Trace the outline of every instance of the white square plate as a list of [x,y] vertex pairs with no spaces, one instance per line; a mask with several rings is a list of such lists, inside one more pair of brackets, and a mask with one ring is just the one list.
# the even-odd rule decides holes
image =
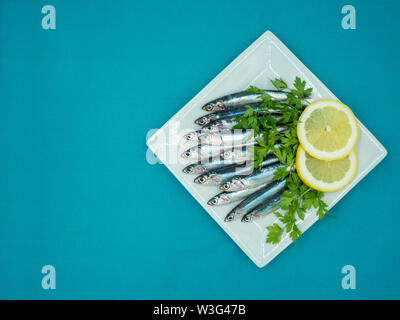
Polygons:
[[[201,186],[193,182],[195,176],[183,173],[181,169],[189,163],[180,157],[180,154],[192,145],[183,141],[182,136],[189,131],[200,129],[192,122],[205,113],[200,107],[209,101],[221,96],[246,89],[251,85],[271,90],[270,80],[279,76],[290,85],[297,76],[306,81],[308,86],[313,87],[313,95],[311,100],[328,99],[337,99],[327,87],[308,69],[294,55],[279,39],[268,30],[227,67],[147,141],[148,146],[223,229],[252,260],[259,267],[265,266],[292,242],[287,234],[277,246],[265,243],[267,232],[266,227],[278,219],[272,214],[250,223],[244,223],[237,221],[226,223],[223,219],[227,213],[235,204],[225,206],[213,207],[208,205],[207,201],[218,192],[216,187]],[[342,190],[332,193],[326,193],[324,198],[330,209],[387,155],[386,150],[368,130],[359,121],[360,133],[356,148],[359,160],[357,173],[353,181]],[[297,225],[303,233],[306,230],[318,220],[314,210],[310,210],[303,221]]]

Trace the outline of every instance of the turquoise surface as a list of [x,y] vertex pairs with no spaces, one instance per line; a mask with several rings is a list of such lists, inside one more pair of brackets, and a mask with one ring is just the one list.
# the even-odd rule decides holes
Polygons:
[[[397,99],[400,72],[398,35],[400,24],[398,17],[400,6],[398,1],[257,1],[86,1],[7,1],[0,3],[0,298],[47,299],[387,299],[400,298],[399,175],[399,128],[400,110]],[[160,127],[224,68],[266,30],[274,32],[338,97],[352,108],[357,116],[388,150],[388,156],[331,211],[336,217],[319,222],[264,269],[257,268],[190,195],[163,165],[151,165],[146,162],[146,135],[149,129]],[[343,30],[341,9],[346,3],[356,7],[357,30]],[[46,3],[56,7],[56,30],[43,30],[41,9]],[[353,265],[357,273],[356,290],[344,290],[341,286],[343,265]],[[56,269],[56,290],[44,290],[41,285],[43,265],[53,265]]]

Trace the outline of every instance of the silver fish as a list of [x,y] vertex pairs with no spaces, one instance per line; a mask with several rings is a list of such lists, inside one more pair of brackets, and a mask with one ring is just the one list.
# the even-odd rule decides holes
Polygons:
[[[211,121],[227,119],[233,119],[238,117],[242,115],[248,108],[244,106],[245,107],[240,107],[230,110],[210,113],[195,120],[195,124],[197,124],[201,126],[204,126],[210,123]],[[248,105],[251,107],[256,111],[264,110],[266,108],[263,108],[258,105]],[[272,118],[273,117],[278,121],[280,121],[280,116],[274,115],[276,114],[271,114]],[[265,110],[265,112],[270,112],[267,110]],[[273,110],[270,111],[273,112]]]
[[[224,150],[220,155],[221,159],[234,162],[237,161],[247,161],[253,159],[254,159],[254,152],[253,147],[252,149],[250,144],[250,147],[248,146],[240,148],[228,149]],[[279,148],[281,145],[281,143],[275,143],[273,148]],[[266,154],[269,155],[273,153],[273,151],[271,150]]]
[[[244,176],[252,174],[254,170],[252,161],[250,164],[246,163],[242,165],[238,165],[230,167],[225,167],[211,171],[201,175],[194,179],[194,182],[205,185],[219,185],[224,182],[229,180],[236,176]],[[275,157],[269,157],[261,163],[262,168],[273,164],[279,160]]]
[[264,184],[252,189],[246,189],[235,192],[222,192],[215,196],[210,199],[207,203],[212,206],[216,206],[229,204],[238,201],[242,200],[246,198],[253,193],[262,188],[266,185]]
[[[200,135],[198,138],[202,144],[219,145],[233,145],[231,146],[247,144],[256,143],[264,137],[261,134],[255,137],[254,136],[254,130],[247,130],[237,129],[235,130],[227,130],[223,132],[208,132]],[[286,126],[277,126],[277,132],[284,132],[289,130]]]
[[[253,103],[261,102],[260,94],[256,93],[249,93],[245,91],[241,92],[233,93],[211,101],[204,105],[202,109],[209,112],[213,111],[217,111],[228,110],[228,109]],[[268,94],[275,100],[286,100],[288,92],[286,92],[275,90],[264,90],[264,92]]]
[[203,174],[209,171],[215,170],[224,167],[228,167],[236,165],[242,164],[247,160],[240,160],[236,161],[226,160],[219,158],[212,158],[207,161],[200,161],[196,163],[188,165],[188,166],[183,169],[183,172],[189,174]]
[[229,118],[225,119],[217,120],[211,122],[207,125],[202,128],[211,128],[215,129],[210,131],[220,131],[226,128],[227,129],[231,129],[233,126],[237,124],[237,121],[233,118]]
[[262,188],[252,194],[241,202],[234,208],[228,213],[224,220],[227,222],[233,221],[238,218],[241,217],[257,206],[265,201],[267,201],[276,193],[283,189],[287,180],[283,180],[278,182],[272,182],[266,185]]
[[199,143],[199,138],[204,132],[201,130],[196,130],[198,131],[194,131],[187,133],[189,134],[184,135],[183,138],[188,141],[198,141]]
[[279,204],[281,200],[281,197],[285,190],[285,188],[283,188],[257,206],[243,216],[241,220],[243,222],[248,222],[252,221],[257,218],[268,215],[270,213],[275,210],[279,209]]
[[[212,145],[200,144],[198,145],[190,148],[181,154],[181,157],[185,159],[197,161],[204,161],[208,159],[213,158],[220,157],[220,154],[224,152],[224,151],[228,149],[232,149],[232,146],[218,146]],[[246,145],[241,146],[245,148]]]
[[204,144],[217,145],[227,145],[231,146],[247,144],[255,141],[254,136],[254,130],[244,130],[238,129],[234,130],[225,132],[211,132],[203,134],[199,136],[200,143]]
[[200,141],[199,137],[204,134],[206,133],[215,132],[230,132],[231,128],[237,123],[234,119],[221,119],[223,120],[218,120],[210,122],[209,124],[205,126],[200,130],[194,131],[184,135],[184,139],[188,141],[196,141],[200,142]]
[[253,173],[251,175],[243,176],[238,175],[230,180],[225,182],[220,185],[220,189],[224,191],[228,191],[230,192],[254,188],[262,184],[268,183],[272,181],[276,169],[284,165],[280,163],[275,163],[270,165],[263,168],[257,170]]
[[221,152],[221,147],[219,146],[203,145],[198,145],[188,149],[184,152],[181,155],[182,158],[187,159],[199,161],[206,159],[212,158],[216,156],[218,156],[218,152]]
[[249,147],[235,148],[228,149],[223,151],[220,155],[221,159],[223,159],[229,161],[239,161],[243,160],[245,161],[249,160],[254,159],[254,152],[253,148]]
[[218,186],[223,182],[233,178],[237,175],[247,175],[251,173],[254,169],[252,165],[248,165],[244,164],[245,165],[241,165],[230,167],[226,167],[218,169],[217,170],[205,173],[195,178],[193,182],[204,185],[214,185]]

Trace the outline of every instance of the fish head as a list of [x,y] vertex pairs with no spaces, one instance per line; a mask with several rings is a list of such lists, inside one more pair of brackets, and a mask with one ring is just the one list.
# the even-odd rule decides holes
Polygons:
[[228,181],[226,182],[222,184],[221,184],[219,188],[224,191],[230,191],[231,187],[231,183],[232,182]]
[[212,140],[212,134],[210,133],[207,133],[203,134],[199,137],[200,143],[205,144],[207,144],[211,142]]
[[183,169],[183,172],[187,174],[202,174],[207,171],[206,170],[201,164],[191,164]]
[[216,101],[205,104],[202,108],[202,109],[209,112],[214,111],[218,111],[225,110],[226,106],[225,105],[222,101]]
[[210,179],[212,179],[210,174],[208,173],[204,174],[203,174],[199,176],[194,179],[194,182],[198,184],[206,184],[212,180]]
[[208,133],[216,130],[214,129],[215,127],[214,125],[210,123],[210,124],[207,125],[202,127],[201,132],[201,134]]
[[250,213],[249,213],[245,215],[244,215],[241,220],[243,222],[250,222],[254,219],[254,215]]
[[210,112],[214,110],[214,107],[215,103],[211,102],[206,104],[201,108],[204,110]]
[[215,206],[219,204],[219,200],[220,200],[218,195],[216,196],[215,196],[212,198],[207,202],[209,204],[207,205]]
[[182,171],[187,174],[191,174],[194,173],[194,165],[190,165],[186,167],[182,170]]
[[225,160],[233,160],[234,158],[234,150],[225,150],[221,152],[221,158]]
[[229,203],[230,199],[230,198],[227,194],[223,193],[222,193],[220,194],[219,194],[210,199],[207,203],[212,206],[223,205]]
[[232,209],[226,216],[224,219],[225,222],[230,222],[235,220],[241,213],[240,209]]
[[211,132],[203,134],[199,137],[200,143],[205,144],[207,144],[216,145],[221,143],[221,139],[219,134],[218,133],[214,133]]
[[197,141],[199,140],[196,132],[191,132],[189,133],[185,135],[184,134],[184,139],[188,141]]
[[206,125],[211,121],[209,117],[206,116],[202,116],[204,117],[201,117],[197,119],[194,121],[197,125],[204,126]]
[[189,165],[182,170],[184,173],[188,174],[192,174],[196,173],[196,168],[197,164],[192,164],[190,165]]
[[230,130],[231,129],[227,127],[227,124],[225,124],[219,120],[212,120],[212,121],[201,129],[203,133],[210,132],[229,132]]
[[198,148],[190,148],[181,154],[181,157],[185,159],[198,159],[199,157],[199,153],[197,149]]
[[225,222],[229,222],[234,221],[235,215],[233,212],[229,212],[231,213],[228,213],[226,217],[224,219]]
[[224,150],[222,153],[221,151],[221,158],[228,161],[239,161],[243,160],[244,161],[248,159],[248,158],[245,153],[245,152],[240,149],[232,149],[228,150]]
[[202,134],[218,131],[218,123],[213,123],[211,120],[210,123],[209,123],[201,128],[200,132],[196,132],[197,136],[198,136],[198,140],[200,141],[199,136],[204,135]]
[[239,177],[237,178],[233,178],[233,179],[222,184],[221,184],[219,188],[224,191],[230,192],[239,191],[244,189],[244,185],[242,183],[240,178]]

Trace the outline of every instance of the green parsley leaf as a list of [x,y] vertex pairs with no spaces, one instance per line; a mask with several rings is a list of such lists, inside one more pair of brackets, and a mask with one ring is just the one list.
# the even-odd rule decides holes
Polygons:
[[276,87],[275,88],[279,90],[280,89],[287,89],[288,87],[286,83],[280,78],[281,79],[277,79],[271,80],[272,84]]
[[285,166],[277,168],[275,172],[274,173],[273,180],[277,180],[279,181],[284,179],[289,175],[290,171],[289,171],[287,166]]
[[248,105],[244,107],[248,108],[247,109],[243,114],[243,116],[244,118],[252,116],[255,114],[255,110],[249,106]]
[[244,92],[254,94],[260,94],[264,93],[264,90],[258,88],[254,86],[250,85],[248,89]]
[[293,242],[296,242],[298,239],[302,234],[301,232],[296,225],[294,225],[292,231],[290,232],[290,236]]
[[268,232],[269,231],[266,242],[276,244],[280,242],[284,230],[276,223],[272,225],[267,227]]
[[299,99],[303,98],[311,94],[313,88],[305,89],[306,83],[307,82],[303,81],[298,77],[296,77],[294,83],[294,85],[295,89],[291,90],[292,94],[296,95]]

